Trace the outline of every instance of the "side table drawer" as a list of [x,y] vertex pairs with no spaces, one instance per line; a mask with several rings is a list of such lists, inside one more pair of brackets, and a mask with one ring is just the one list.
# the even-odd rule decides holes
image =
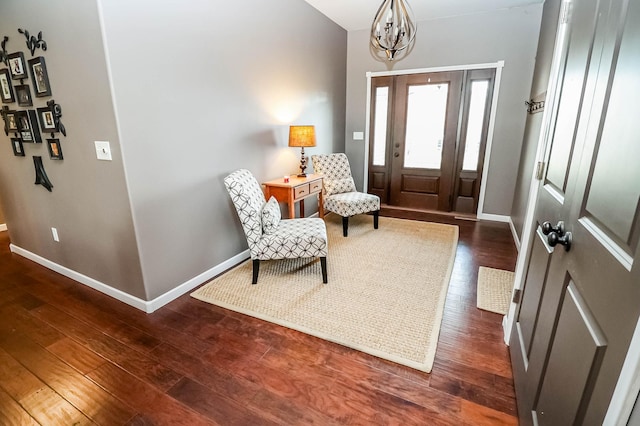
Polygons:
[[301,185],[294,188],[294,200],[305,197],[309,194],[309,189],[310,185],[308,184],[303,184],[305,185]]
[[322,182],[323,181],[319,180],[310,183],[310,194],[312,194],[320,192],[322,188]]

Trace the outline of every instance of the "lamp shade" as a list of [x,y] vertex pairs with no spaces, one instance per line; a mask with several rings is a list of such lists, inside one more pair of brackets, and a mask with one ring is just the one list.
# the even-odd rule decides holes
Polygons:
[[311,125],[305,126],[290,126],[289,141],[289,147],[312,147],[316,146],[315,127]]

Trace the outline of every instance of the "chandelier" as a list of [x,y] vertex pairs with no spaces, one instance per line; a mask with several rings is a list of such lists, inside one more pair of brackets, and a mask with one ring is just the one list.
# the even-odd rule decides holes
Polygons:
[[408,3],[404,0],[383,0],[383,1],[373,21],[371,31],[371,43],[375,49],[385,52],[387,60],[391,61],[407,54],[409,50],[408,48],[413,44],[417,30],[413,13]]

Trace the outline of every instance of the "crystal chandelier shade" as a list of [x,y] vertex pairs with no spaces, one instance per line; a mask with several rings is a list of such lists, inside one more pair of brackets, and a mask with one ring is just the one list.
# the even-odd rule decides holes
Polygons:
[[371,43],[376,50],[383,51],[386,55],[386,59],[391,61],[407,54],[409,47],[413,44],[417,29],[413,13],[408,3],[403,0],[384,0],[377,13],[372,24],[371,33]]

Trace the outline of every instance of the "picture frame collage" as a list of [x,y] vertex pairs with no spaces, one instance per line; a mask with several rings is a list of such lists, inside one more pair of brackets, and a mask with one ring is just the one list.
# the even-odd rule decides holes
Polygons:
[[44,138],[47,143],[50,160],[64,160],[60,140],[55,134],[61,132],[66,136],[66,132],[60,122],[61,108],[52,100],[48,101],[44,107],[34,107],[34,101],[39,98],[50,97],[52,93],[45,58],[41,55],[25,61],[24,52],[16,52],[5,55],[5,61],[0,62],[0,100],[3,105],[2,116],[5,122],[5,134],[12,134],[10,139],[14,156],[25,157],[25,144],[42,144],[44,134],[51,134],[50,138]]

